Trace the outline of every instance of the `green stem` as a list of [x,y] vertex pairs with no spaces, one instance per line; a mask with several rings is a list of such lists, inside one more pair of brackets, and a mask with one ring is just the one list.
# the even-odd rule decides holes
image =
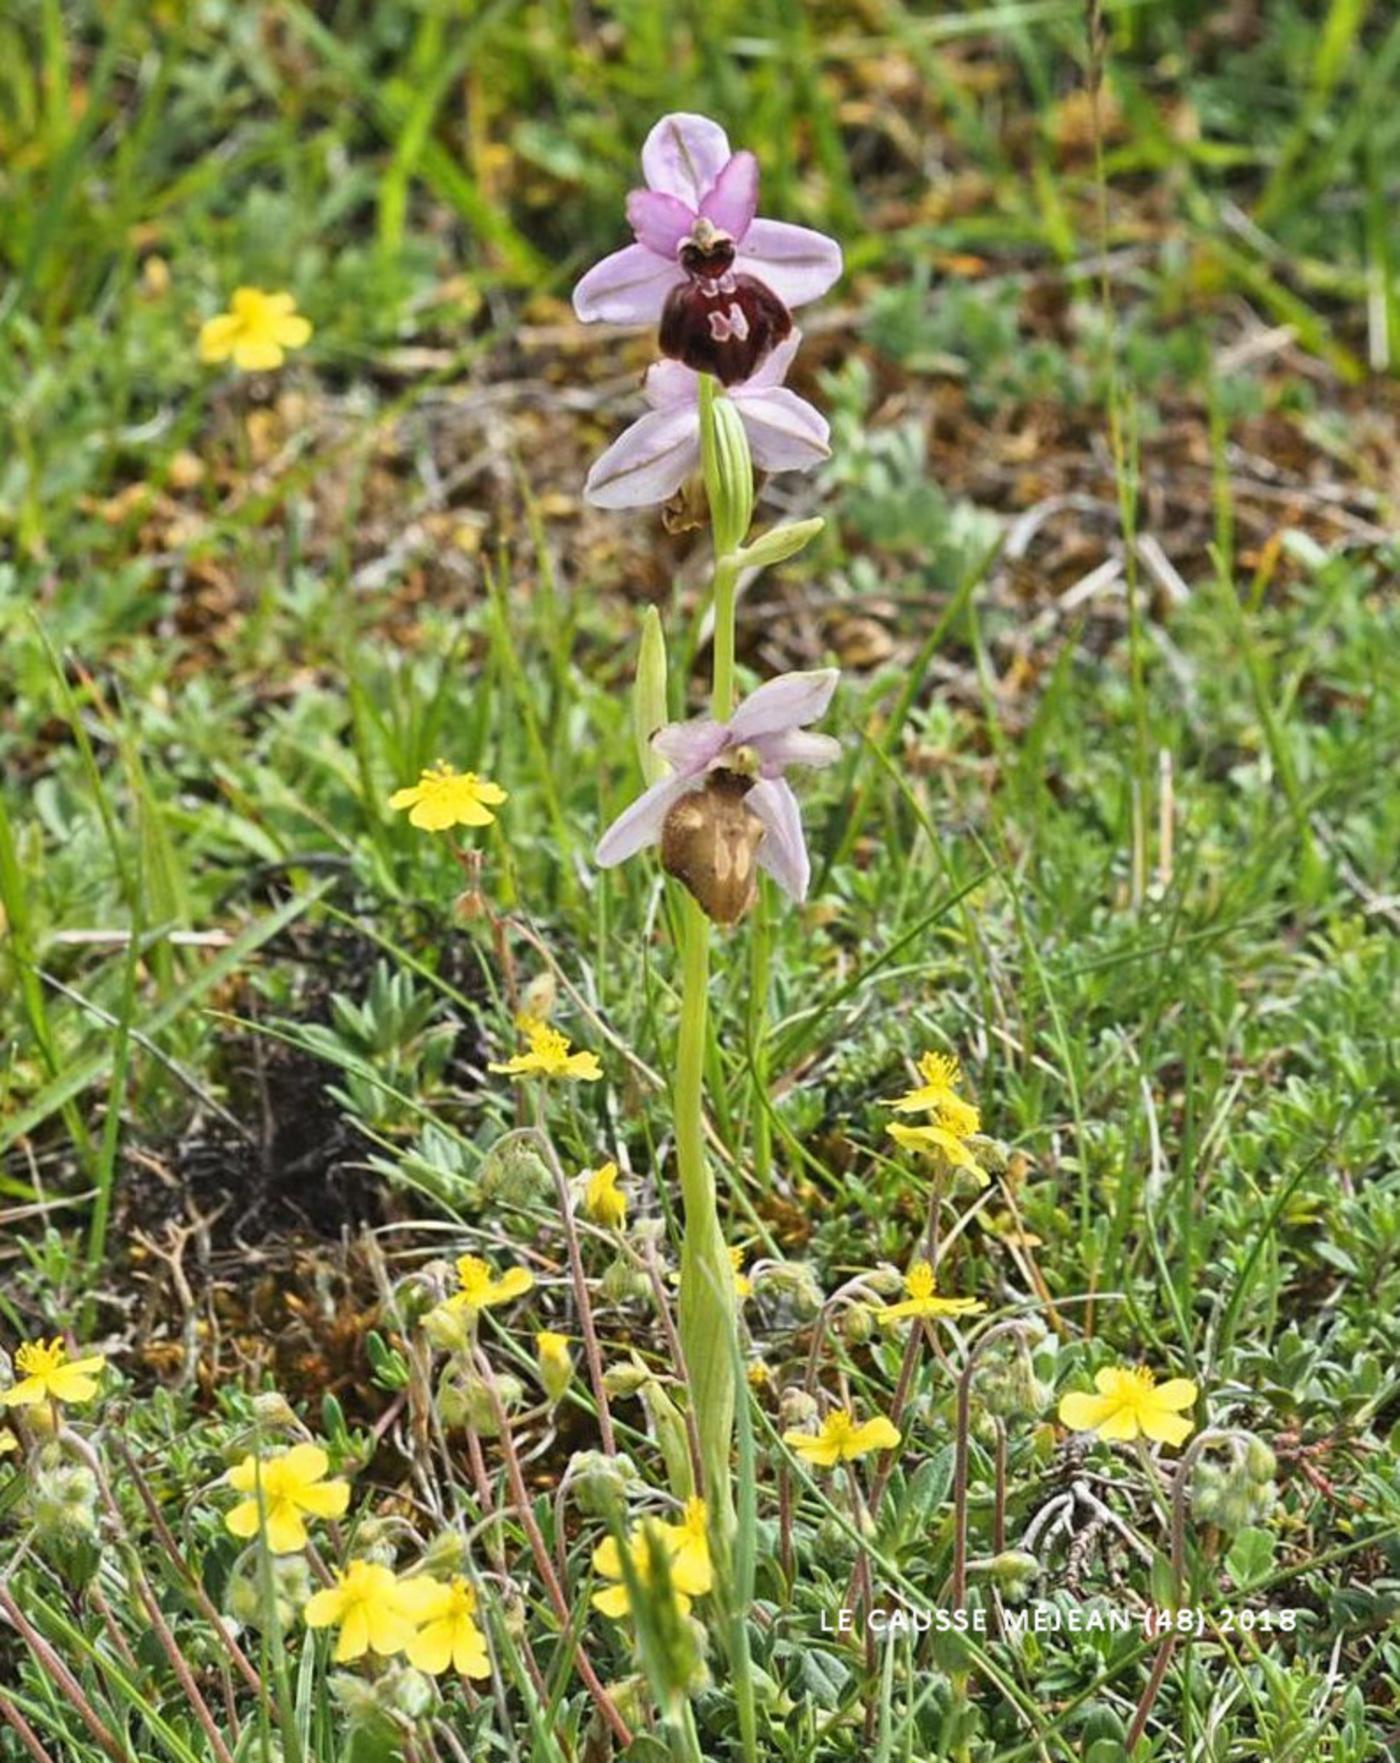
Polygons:
[[684,1212],[679,1304],[679,1333],[689,1376],[712,1534],[723,1560],[735,1528],[730,1456],[735,1403],[733,1344],[737,1323],[733,1275],[720,1221],[714,1176],[705,1153],[703,1133],[703,1077],[708,1028],[709,923],[699,906],[687,895],[682,903],[681,1004],[674,1097],[677,1156]]

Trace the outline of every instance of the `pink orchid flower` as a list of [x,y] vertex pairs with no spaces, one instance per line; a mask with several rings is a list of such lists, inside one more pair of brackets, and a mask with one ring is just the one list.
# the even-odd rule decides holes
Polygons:
[[[593,464],[585,484],[585,499],[605,509],[641,506],[667,501],[700,466],[699,376],[693,370],[674,360],[652,364],[645,377],[642,392],[651,409],[621,434]],[[828,456],[829,423],[815,408],[782,384],[800,342],[800,333],[794,331],[746,382],[727,390],[746,430],[753,461],[768,472],[812,468]]]
[[626,212],[637,242],[603,259],[581,279],[572,296],[580,320],[643,325],[660,321],[662,350],[699,371],[712,372],[726,385],[741,383],[792,328],[788,309],[821,297],[842,274],[842,253],[835,241],[811,229],[756,217],[759,166],[751,152],[733,153],[720,125],[699,115],[679,113],[663,117],[648,134],[641,157],[647,188],[630,192]]
[[601,867],[613,866],[661,840],[670,814],[689,794],[706,789],[709,778],[724,773],[723,783],[743,787],[742,804],[758,824],[757,862],[796,903],[806,898],[811,868],[797,800],[783,773],[789,765],[827,766],[841,756],[840,743],[830,736],[808,732],[806,726],[826,713],[839,678],[836,668],[784,674],[762,685],[741,702],[726,723],[705,719],[664,726],[652,738],[652,747],[676,769],[650,787],[611,824],[598,844],[595,858]]

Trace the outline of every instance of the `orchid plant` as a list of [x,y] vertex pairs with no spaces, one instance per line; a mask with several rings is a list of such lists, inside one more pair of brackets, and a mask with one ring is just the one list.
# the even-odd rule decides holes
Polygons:
[[[703,1096],[712,924],[735,925],[754,904],[761,869],[796,903],[806,898],[810,871],[798,800],[785,776],[790,767],[830,765],[840,752],[838,742],[809,728],[826,713],[838,682],[835,669],[789,674],[764,684],[735,706],[735,599],[740,571],[793,556],[821,529],[820,519],[777,526],[751,539],[756,465],[769,472],[811,468],[828,455],[828,426],[822,415],[783,384],[800,342],[789,308],[819,297],[840,277],[843,257],[835,241],[801,227],[757,217],[758,167],[752,154],[732,151],[722,127],[705,117],[676,113],[657,122],[641,151],[646,187],[632,192],[626,210],[636,241],[591,268],[574,291],[574,309],[583,320],[656,325],[663,359],[649,369],[642,389],[649,409],[602,454],[588,475],[586,497],[599,507],[632,508],[668,501],[700,473],[712,531],[713,678],[708,716],[680,724],[666,721],[663,654],[644,636],[637,717],[647,789],[602,835],[596,861],[607,867],[659,845],[662,865],[686,890],[679,904],[681,1000],[673,1084],[677,1157],[684,1212],[680,1286],[680,1333],[696,1427],[718,1591],[736,1618],[745,1594],[733,1583],[735,1517],[731,1459],[739,1353],[735,1282],[704,1142]],[[730,1650],[737,1684],[748,1674],[743,1621],[732,1621]]]

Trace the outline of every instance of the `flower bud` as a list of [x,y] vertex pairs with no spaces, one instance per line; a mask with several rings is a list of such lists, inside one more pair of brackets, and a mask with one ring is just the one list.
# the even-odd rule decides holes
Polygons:
[[538,1381],[551,1404],[557,1404],[573,1380],[574,1364],[566,1336],[548,1330],[538,1332],[535,1337]]
[[799,1386],[790,1386],[782,1392],[779,1408],[780,1418],[784,1428],[799,1429],[812,1423],[819,1417],[819,1406],[815,1397]]
[[738,555],[741,567],[746,569],[767,567],[787,560],[796,555],[824,529],[824,518],[818,516],[798,522],[786,523],[770,529],[739,551]]
[[536,1022],[548,1022],[552,1016],[557,1002],[557,983],[553,970],[546,968],[531,979],[520,995],[518,1019]]
[[[272,1557],[273,1617],[283,1634],[292,1627],[313,1591],[309,1566],[305,1557],[299,1554]],[[265,1615],[264,1596],[256,1548],[244,1552],[229,1579],[225,1595],[225,1607],[229,1615],[246,1627],[261,1631]]]
[[420,1721],[431,1710],[436,1699],[436,1692],[431,1678],[414,1668],[399,1664],[387,1674],[386,1688],[392,1710],[410,1722]]
[[488,1202],[499,1202],[523,1209],[552,1192],[554,1185],[552,1172],[535,1147],[527,1141],[512,1137],[492,1148],[482,1163],[479,1180],[482,1199]]
[[283,1428],[296,1426],[296,1415],[284,1396],[276,1391],[265,1391],[256,1395],[252,1402],[252,1411],[259,1425],[265,1428]]
[[632,701],[633,732],[640,766],[646,785],[651,786],[669,771],[668,762],[651,746],[652,738],[668,721],[667,681],[668,669],[666,646],[659,613],[655,606],[647,606],[642,614],[642,631]]
[[1018,1601],[1024,1598],[1041,1572],[1040,1563],[1034,1555],[1022,1550],[1006,1550],[994,1557],[988,1565],[989,1574],[997,1583],[1005,1597],[1012,1601]]
[[665,1464],[670,1491],[680,1501],[688,1500],[695,1491],[687,1430],[680,1412],[658,1381],[651,1379],[641,1385],[638,1393],[649,1419]]
[[449,1367],[440,1381],[438,1391],[438,1408],[444,1425],[468,1427],[484,1438],[498,1437],[501,1430],[498,1408],[507,1414],[520,1403],[524,1393],[522,1383],[510,1373],[497,1373],[494,1377],[494,1400],[492,1385],[478,1373]]
[[1275,1454],[1265,1441],[1257,1437],[1251,1436],[1245,1452],[1245,1463],[1251,1478],[1257,1482],[1271,1482],[1277,1472],[1277,1460]]
[[574,1491],[577,1507],[585,1516],[603,1516],[619,1507],[625,1502],[629,1488],[637,1482],[637,1472],[631,1459],[625,1455],[610,1457],[598,1451],[582,1451],[571,1456],[567,1471],[567,1480]]
[[423,1331],[432,1345],[440,1350],[462,1354],[468,1353],[472,1344],[473,1327],[466,1307],[444,1304],[437,1305],[425,1314],[422,1320]]
[[841,1333],[850,1345],[861,1345],[869,1341],[874,1331],[874,1313],[870,1305],[857,1301],[847,1307],[841,1316]]
[[651,1285],[646,1273],[625,1256],[618,1256],[604,1271],[600,1283],[603,1296],[609,1303],[616,1304],[645,1301],[651,1297]]
[[422,1571],[427,1575],[442,1581],[464,1573],[468,1563],[468,1550],[464,1539],[457,1531],[444,1530],[437,1533],[427,1545],[422,1560]]
[[717,557],[726,558],[742,545],[752,520],[754,501],[754,474],[746,431],[733,401],[702,381],[701,396],[702,459]]
[[782,1260],[765,1262],[755,1282],[766,1298],[778,1300],[795,1322],[809,1322],[820,1310],[825,1298],[813,1269],[808,1262]]
[[603,1382],[606,1394],[612,1399],[625,1399],[636,1395],[643,1385],[653,1380],[654,1374],[639,1360],[634,1358],[610,1366],[604,1371]]

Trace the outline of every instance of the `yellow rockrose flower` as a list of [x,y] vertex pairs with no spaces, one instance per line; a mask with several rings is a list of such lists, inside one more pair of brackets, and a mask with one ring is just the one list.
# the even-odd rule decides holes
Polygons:
[[1093,1431],[1104,1441],[1132,1441],[1141,1434],[1152,1441],[1178,1446],[1194,1431],[1194,1421],[1181,1411],[1193,1407],[1199,1392],[1193,1380],[1174,1378],[1158,1385],[1149,1367],[1103,1367],[1094,1376],[1096,1395],[1084,1391],[1065,1394],[1057,1409],[1061,1422],[1073,1431]]
[[529,1050],[504,1062],[488,1064],[488,1070],[493,1073],[515,1076],[539,1075],[589,1081],[600,1079],[603,1074],[595,1054],[587,1051],[571,1052],[568,1038],[543,1022],[526,1020],[523,1024]]
[[[707,1509],[704,1500],[694,1496],[687,1502],[681,1524],[669,1524],[650,1518],[634,1529],[627,1540],[628,1559],[643,1587],[651,1582],[651,1539],[658,1540],[666,1555],[677,1606],[683,1615],[690,1612],[692,1598],[708,1594],[714,1581],[707,1531]],[[602,1577],[619,1582],[594,1594],[591,1602],[601,1613],[616,1619],[627,1617],[630,1607],[621,1554],[616,1539],[609,1537],[597,1547],[593,1556],[593,1569]]]
[[479,1311],[508,1303],[532,1289],[535,1282],[532,1274],[523,1267],[508,1268],[498,1278],[487,1261],[473,1255],[463,1255],[456,1262],[460,1290],[447,1300],[449,1308]]
[[422,1582],[432,1589],[418,1599],[414,1614],[423,1625],[404,1648],[410,1665],[430,1675],[439,1675],[451,1667],[464,1676],[478,1678],[489,1676],[490,1663],[483,1634],[474,1619],[477,1606],[476,1592],[466,1580],[457,1576],[445,1585],[424,1576],[418,1583],[412,1579],[398,1582],[401,1591]]
[[313,331],[308,319],[296,313],[296,298],[287,292],[267,293],[254,287],[240,287],[234,291],[229,310],[206,321],[199,332],[198,349],[200,360],[211,365],[232,359],[234,366],[243,371],[271,370],[282,366],[286,350],[300,348],[308,342]]
[[394,811],[409,810],[409,824],[420,829],[435,832],[458,826],[478,827],[492,824],[496,817],[489,811],[508,800],[508,794],[495,783],[472,772],[459,773],[440,760],[435,766],[422,770],[418,783],[399,789],[389,799],[388,807]]
[[924,1083],[887,1104],[897,1112],[928,1112],[937,1116],[940,1122],[963,1137],[980,1129],[980,1111],[956,1093],[963,1081],[960,1065],[956,1058],[930,1051],[919,1057],[918,1068]]
[[226,1474],[228,1485],[248,1496],[225,1515],[225,1527],[235,1536],[248,1539],[258,1534],[260,1523],[258,1492],[260,1482],[267,1548],[275,1555],[295,1553],[305,1547],[308,1540],[304,1515],[333,1520],[345,1515],[351,1490],[346,1480],[325,1480],[330,1462],[324,1449],[306,1442],[261,1460],[250,1454]]
[[985,1310],[985,1304],[975,1299],[942,1296],[937,1293],[935,1270],[927,1260],[918,1260],[911,1265],[905,1277],[906,1298],[879,1311],[879,1320],[888,1325],[901,1319],[975,1314]]
[[20,1375],[15,1385],[0,1393],[0,1403],[7,1407],[32,1406],[46,1402],[69,1403],[87,1402],[97,1391],[97,1375],[106,1365],[105,1356],[98,1354],[72,1360],[62,1340],[56,1337],[50,1342],[37,1341],[20,1345],[14,1356],[14,1368]]
[[828,1468],[858,1459],[874,1451],[894,1449],[901,1443],[901,1435],[887,1418],[880,1416],[858,1425],[852,1413],[840,1407],[827,1414],[817,1434],[792,1429],[783,1434],[783,1439],[796,1453],[814,1466]]
[[339,1632],[334,1654],[335,1663],[349,1663],[370,1652],[385,1657],[405,1651],[414,1640],[426,1613],[440,1606],[440,1583],[426,1575],[401,1580],[388,1566],[356,1558],[336,1579],[334,1584],[315,1593],[306,1603],[302,1617],[309,1628],[336,1627]]
[[735,1296],[742,1302],[753,1294],[753,1284],[751,1279],[743,1270],[744,1251],[740,1248],[731,1246],[727,1251],[733,1271]]

